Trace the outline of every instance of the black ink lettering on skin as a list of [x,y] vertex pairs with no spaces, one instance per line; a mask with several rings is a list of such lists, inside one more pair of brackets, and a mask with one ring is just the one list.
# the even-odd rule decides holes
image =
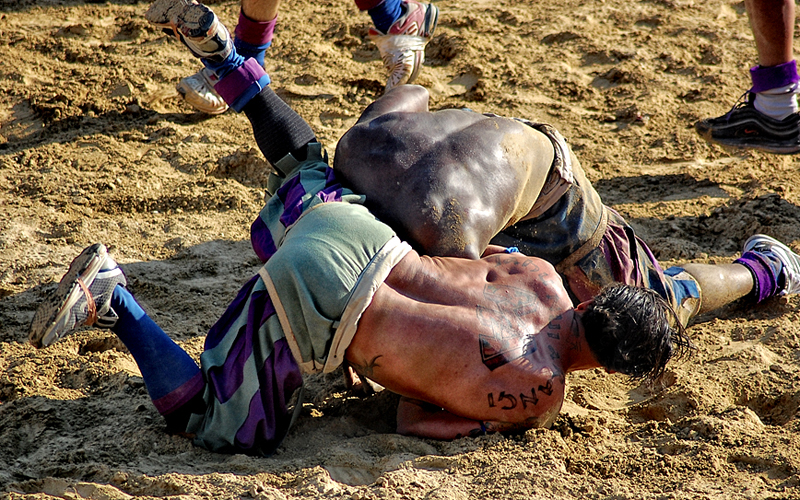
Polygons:
[[574,351],[581,352],[581,346],[579,341],[580,333],[578,323],[577,315],[573,314],[571,325],[571,331],[572,335],[567,341],[567,345],[569,349]]
[[539,385],[538,390],[548,396],[551,396],[553,392],[553,388],[552,379],[551,379],[545,384],[547,385]]
[[492,392],[488,393],[488,403],[490,408],[492,408],[496,407],[494,400],[494,397]]
[[552,360],[560,359],[560,355],[551,344],[547,346],[549,354]]
[[525,393],[520,393],[520,400],[523,405],[523,409],[526,409],[528,403],[535,405],[538,403],[538,398],[535,393],[535,389],[531,388],[531,396],[529,397],[524,394]]
[[[556,340],[560,340],[560,333],[561,325],[551,323],[547,325],[547,331],[546,333],[548,337]],[[561,314],[553,319],[553,321],[557,321],[561,319]]]
[[505,399],[510,399],[509,406],[502,406],[501,409],[505,410],[509,410],[514,409],[517,405],[517,401],[515,397],[511,394],[507,394],[503,390],[498,397],[498,401]]

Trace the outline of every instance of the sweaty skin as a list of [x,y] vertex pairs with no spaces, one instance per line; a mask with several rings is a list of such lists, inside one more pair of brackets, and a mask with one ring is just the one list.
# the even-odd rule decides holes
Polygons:
[[428,93],[423,87],[406,85],[394,89],[368,107],[359,120],[339,141],[335,157],[334,169],[354,190],[367,196],[367,205],[373,212],[426,254],[478,258],[496,233],[524,218],[536,200],[549,172],[554,156],[553,144],[545,135],[519,121],[498,117],[489,117],[470,111],[453,109],[428,112]]
[[420,403],[405,401],[398,410],[398,431],[440,438],[453,438],[480,429],[479,421],[486,421],[489,431],[550,425],[560,410],[564,396],[564,375],[571,371],[599,366],[586,344],[579,318],[583,305],[575,309],[553,266],[541,259],[515,254],[498,253],[478,260],[426,257],[411,251],[392,271],[359,321],[357,332],[346,353],[347,360],[359,373],[403,396],[433,405],[433,412]]
[[[359,192],[365,194],[369,209],[423,253],[430,255],[479,258],[488,243],[496,234],[525,217],[538,197],[552,165],[554,154],[552,142],[542,133],[516,120],[487,116],[464,110],[428,111],[428,92],[420,86],[404,85],[393,89],[368,107],[357,122],[338,142],[334,165],[337,175]],[[697,281],[703,293],[700,313],[708,312],[747,295],[755,286],[750,271],[741,264],[721,266],[702,264],[689,264],[684,267]],[[581,301],[590,298],[576,294]]]

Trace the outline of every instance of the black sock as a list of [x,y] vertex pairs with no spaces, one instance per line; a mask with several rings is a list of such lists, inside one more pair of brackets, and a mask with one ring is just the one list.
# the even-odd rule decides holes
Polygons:
[[273,165],[285,156],[290,153],[299,161],[306,160],[306,144],[316,141],[315,135],[307,122],[293,110],[269,87],[265,87],[244,106],[243,111],[250,121],[253,128],[255,139],[265,158]]

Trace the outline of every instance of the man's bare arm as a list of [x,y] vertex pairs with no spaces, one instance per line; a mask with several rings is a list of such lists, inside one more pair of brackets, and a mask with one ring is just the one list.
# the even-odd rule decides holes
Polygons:
[[428,438],[444,440],[449,440],[467,436],[475,436],[483,433],[482,423],[478,421],[457,416],[439,407],[419,400],[403,397],[398,404],[397,417],[397,433],[405,435],[411,435]]
[[398,405],[397,416],[397,430],[399,434],[444,440],[450,440],[468,436],[473,437],[488,433],[525,430],[531,428],[542,427],[548,424],[547,419],[542,417],[531,417],[522,422],[480,421],[460,417],[434,405],[410,398],[403,397]]

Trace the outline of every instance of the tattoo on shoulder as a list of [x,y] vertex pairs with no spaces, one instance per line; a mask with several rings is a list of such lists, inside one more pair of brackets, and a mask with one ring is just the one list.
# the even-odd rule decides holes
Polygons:
[[539,310],[539,303],[536,295],[525,290],[513,287],[489,284],[484,288],[485,305],[476,306],[476,313],[479,321],[490,333],[479,334],[479,346],[483,362],[489,369],[493,370],[529,353],[534,348],[528,333],[529,329],[524,317],[534,314]]
[[546,333],[548,337],[557,340],[561,339],[560,338],[561,325],[557,322],[562,319],[562,315],[559,314],[552,319],[550,323],[546,327]]
[[573,314],[570,330],[570,335],[567,340],[566,343],[570,350],[581,352],[580,333],[577,316]]

